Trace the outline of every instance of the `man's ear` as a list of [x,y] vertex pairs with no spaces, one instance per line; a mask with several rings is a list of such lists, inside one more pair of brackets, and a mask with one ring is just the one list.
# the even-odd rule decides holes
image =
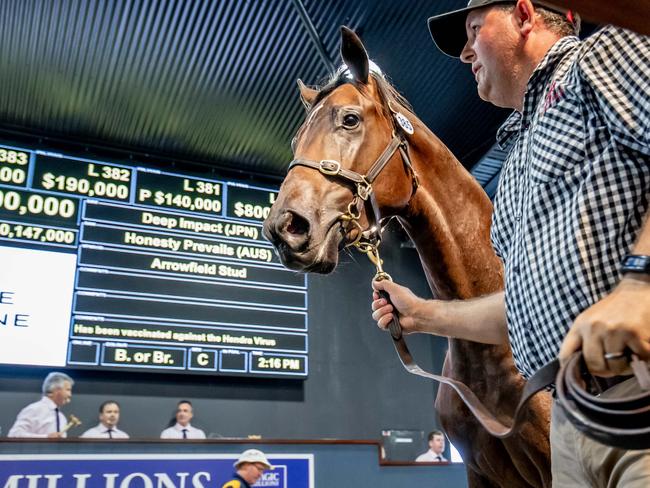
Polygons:
[[314,101],[319,92],[318,90],[307,87],[302,81],[303,80],[298,79],[297,82],[300,93],[300,97],[303,104],[308,111],[313,104]]
[[535,10],[530,0],[518,0],[515,6],[514,13],[513,13],[517,22],[518,27],[522,36],[527,37],[534,27],[536,21]]

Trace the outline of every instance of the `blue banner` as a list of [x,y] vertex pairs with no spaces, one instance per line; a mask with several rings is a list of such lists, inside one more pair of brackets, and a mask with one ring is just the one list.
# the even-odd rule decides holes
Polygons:
[[[216,454],[173,455],[165,454],[121,454],[113,455],[0,455],[0,488],[220,488],[234,473],[233,463],[238,455]],[[314,460],[311,454],[266,455],[273,465],[273,470],[266,471],[254,487],[277,488],[314,488]]]

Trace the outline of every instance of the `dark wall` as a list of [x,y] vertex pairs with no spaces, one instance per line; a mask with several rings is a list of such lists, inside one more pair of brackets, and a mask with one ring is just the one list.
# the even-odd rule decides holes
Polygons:
[[[252,434],[270,438],[305,439],[330,438],[353,439],[378,439],[383,429],[421,429],[428,433],[436,424],[433,404],[435,387],[433,383],[406,373],[397,357],[388,334],[378,329],[370,317],[370,283],[374,271],[366,257],[356,252],[343,253],[341,264],[331,276],[309,275],[309,378],[305,380],[267,380],[220,377],[79,371],[68,371],[76,380],[72,402],[64,410],[79,417],[85,424],[70,433],[73,437],[95,424],[98,405],[108,398],[117,400],[122,406],[121,428],[134,437],[157,437],[169,420],[179,399],[191,399],[195,409],[194,425],[224,437],[240,437]],[[0,371],[0,424],[3,436],[7,433],[20,409],[39,398],[42,379],[48,370],[4,367]],[[401,248],[394,235],[382,247],[386,269],[396,281],[410,286],[420,295],[429,295],[416,252],[412,249]],[[415,357],[423,368],[440,370],[446,341],[426,336],[415,336],[408,339]]]

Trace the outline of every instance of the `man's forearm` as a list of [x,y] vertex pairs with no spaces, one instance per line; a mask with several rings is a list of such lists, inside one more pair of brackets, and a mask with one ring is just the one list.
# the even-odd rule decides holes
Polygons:
[[490,344],[503,344],[508,342],[506,315],[505,310],[504,291],[494,294],[467,300],[444,301],[436,300],[423,300],[416,315],[417,329],[421,332]]

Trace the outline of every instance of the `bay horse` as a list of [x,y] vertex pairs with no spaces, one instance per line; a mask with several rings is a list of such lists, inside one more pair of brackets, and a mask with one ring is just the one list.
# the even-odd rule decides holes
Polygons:
[[[359,239],[363,231],[389,217],[396,217],[415,244],[434,297],[441,299],[467,299],[497,292],[503,288],[503,268],[490,243],[491,202],[480,186],[444,145],[413,113],[407,103],[382,76],[369,70],[369,60],[364,46],[354,32],[343,26],[341,54],[347,69],[341,70],[321,89],[308,88],[299,80],[300,95],[308,114],[292,143],[295,157],[264,226],[264,236],[273,243],[285,267],[306,272],[329,273],[337,266],[339,248]],[[448,386],[440,385],[435,405],[442,424],[452,442],[460,451],[467,468],[468,484],[472,487],[547,487],[551,485],[549,429],[550,421],[550,397],[547,393],[537,394],[527,406],[523,427],[508,439],[497,439],[482,428],[456,394]],[[482,402],[503,422],[511,419],[525,383],[515,366],[509,346],[488,345],[450,338],[442,373],[468,385]],[[386,163],[377,175],[372,162],[382,159]],[[397,152],[395,139],[404,141]]]

